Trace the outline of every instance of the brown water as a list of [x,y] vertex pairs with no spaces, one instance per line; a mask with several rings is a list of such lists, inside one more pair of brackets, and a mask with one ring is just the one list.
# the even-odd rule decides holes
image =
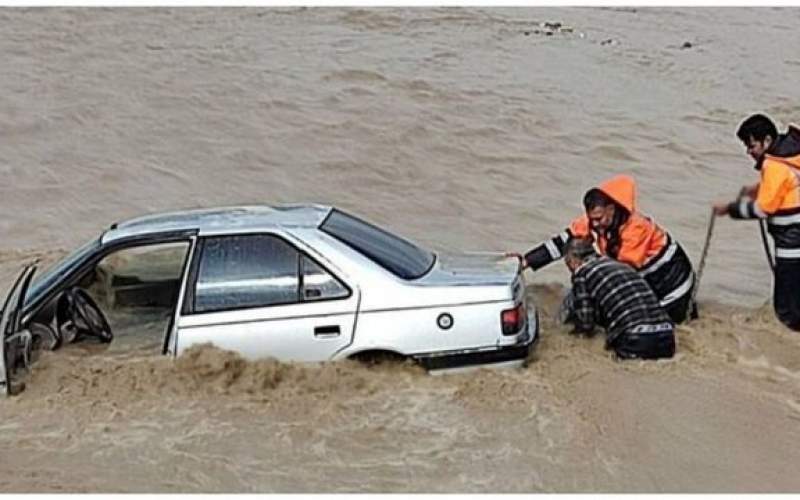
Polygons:
[[[315,201],[347,208],[434,249],[524,250],[563,227],[579,210],[583,190],[617,172],[632,173],[640,183],[641,207],[667,227],[695,259],[701,252],[710,201],[730,196],[756,177],[733,131],[750,112],[765,111],[783,125],[800,119],[797,95],[800,9],[493,9],[300,9],[0,9],[0,47],[5,63],[0,78],[0,170],[4,175],[0,277],[6,288],[29,255],[53,259],[120,219],[160,210],[228,204]],[[349,491],[504,492],[573,491],[800,491],[800,338],[776,323],[767,305],[771,282],[755,225],[724,220],[717,224],[700,293],[703,319],[679,330],[679,356],[668,362],[616,363],[602,348],[602,339],[571,338],[549,320],[567,277],[561,264],[526,278],[546,317],[542,339],[527,369],[431,377],[408,365],[368,367],[347,363],[313,366],[247,362],[210,347],[199,348],[177,361],[151,356],[161,326],[157,318],[144,315],[136,328],[121,328],[112,346],[75,345],[41,357],[23,394],[0,403],[0,491],[336,492]],[[536,34],[548,19],[575,27],[573,33]]]

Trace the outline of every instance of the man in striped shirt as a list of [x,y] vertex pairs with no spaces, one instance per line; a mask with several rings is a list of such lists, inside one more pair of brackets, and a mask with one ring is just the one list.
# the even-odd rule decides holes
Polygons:
[[591,239],[571,238],[565,247],[565,262],[572,274],[572,313],[570,317],[575,327],[574,333],[593,333],[596,324],[604,327],[607,333],[606,348],[613,349],[620,358],[627,359],[639,358],[644,359],[671,358],[675,353],[674,325],[643,277],[628,265],[596,253]]

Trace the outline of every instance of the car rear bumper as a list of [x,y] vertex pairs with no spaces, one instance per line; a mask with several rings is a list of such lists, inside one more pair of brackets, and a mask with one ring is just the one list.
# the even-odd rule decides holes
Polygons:
[[538,315],[534,310],[529,315],[526,329],[519,334],[515,343],[494,348],[468,350],[464,350],[426,355],[417,355],[413,357],[426,369],[431,371],[480,366],[494,365],[521,364],[529,355],[531,350],[539,338],[539,326]]

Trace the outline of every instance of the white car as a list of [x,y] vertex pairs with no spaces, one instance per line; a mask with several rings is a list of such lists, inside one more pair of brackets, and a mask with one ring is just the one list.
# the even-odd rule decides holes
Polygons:
[[535,306],[526,303],[519,262],[496,256],[463,255],[447,258],[422,249],[408,241],[335,208],[315,205],[233,207],[152,215],[116,224],[33,280],[34,265],[26,267],[7,297],[0,326],[4,336],[0,383],[7,393],[16,369],[30,364],[30,354],[38,347],[54,349],[64,342],[93,337],[105,343],[115,338],[104,311],[131,304],[168,308],[169,312],[160,343],[162,353],[175,357],[192,345],[209,342],[252,359],[268,357],[289,361],[324,361],[366,356],[394,355],[412,358],[431,371],[470,365],[522,363],[539,334]]

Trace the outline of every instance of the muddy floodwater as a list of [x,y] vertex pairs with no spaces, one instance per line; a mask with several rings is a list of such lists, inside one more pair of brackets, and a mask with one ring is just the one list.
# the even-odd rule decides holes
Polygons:
[[[0,171],[3,175],[0,227],[0,284],[5,291],[30,257],[52,262],[119,220],[161,210],[260,203],[318,202],[343,207],[434,250],[523,251],[563,228],[580,210],[583,191],[615,173],[630,173],[639,181],[640,207],[670,230],[696,262],[702,249],[711,201],[733,197],[741,185],[757,179],[734,129],[751,112],[766,112],[783,127],[799,120],[800,8],[418,8],[62,9],[6,8],[0,10]],[[678,355],[670,361],[619,363],[603,350],[603,337],[574,338],[552,320],[568,278],[562,263],[526,276],[528,292],[543,313],[542,339],[524,368],[431,376],[409,363],[368,366],[350,362],[313,365],[249,362],[208,345],[194,348],[176,360],[157,356],[166,319],[162,310],[116,308],[109,316],[117,337],[111,344],[78,343],[40,356],[20,395],[0,401],[0,492],[800,492],[800,337],[775,322],[770,304],[771,277],[755,224],[724,219],[716,224],[699,295],[702,318],[678,330]]]

